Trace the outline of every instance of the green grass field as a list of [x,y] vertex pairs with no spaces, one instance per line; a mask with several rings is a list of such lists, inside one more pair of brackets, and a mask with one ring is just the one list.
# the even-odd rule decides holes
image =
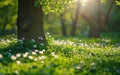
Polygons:
[[17,42],[17,40],[15,36],[8,36],[0,37],[0,75],[120,75],[120,43],[119,34],[104,34],[100,39],[96,39],[80,38],[79,36],[69,37],[58,37],[54,38],[49,35],[47,35],[47,38],[49,45],[46,46],[45,44],[41,43],[37,43],[33,40],[24,44],[23,40],[19,40],[19,42]]

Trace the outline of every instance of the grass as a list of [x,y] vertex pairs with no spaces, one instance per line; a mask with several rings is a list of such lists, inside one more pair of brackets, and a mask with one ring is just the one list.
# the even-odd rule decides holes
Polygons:
[[111,35],[104,34],[102,38],[98,39],[93,39],[95,38],[90,39],[86,38],[81,38],[77,36],[71,37],[63,37],[53,38],[49,35],[47,35],[47,39],[50,45],[46,46],[42,43],[37,43],[34,41],[32,41],[25,43],[21,40],[20,39],[18,43],[15,36],[5,36],[0,38],[0,75],[120,75],[120,43],[119,36],[114,38],[113,35],[111,38]]

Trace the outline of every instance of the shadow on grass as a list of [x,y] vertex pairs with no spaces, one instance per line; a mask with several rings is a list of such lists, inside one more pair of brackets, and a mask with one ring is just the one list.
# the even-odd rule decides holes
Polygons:
[[20,42],[12,43],[8,46],[0,49],[0,55],[1,53],[3,57],[4,58],[0,59],[0,63],[1,62],[5,65],[7,65],[12,62],[14,62],[11,60],[11,56],[13,55],[16,56],[16,54],[21,54],[21,55],[26,52],[31,53],[32,53],[32,51],[38,50],[39,51],[43,50],[47,50],[47,48],[48,44],[46,43],[41,43],[35,42],[28,41],[24,42]]

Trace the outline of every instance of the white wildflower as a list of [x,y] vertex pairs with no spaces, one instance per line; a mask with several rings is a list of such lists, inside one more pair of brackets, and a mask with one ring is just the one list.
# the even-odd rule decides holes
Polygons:
[[33,45],[33,48],[37,48],[37,45]]
[[50,33],[49,32],[45,33],[49,35]]
[[41,61],[42,64],[44,64],[44,61]]
[[45,52],[44,48],[42,51]]
[[55,54],[54,52],[51,53],[53,57]]
[[19,71],[17,70],[16,70],[13,72],[17,75],[19,75]]
[[17,59],[13,54],[11,57],[12,60],[16,60]]
[[58,58],[58,55],[54,55],[54,58]]
[[55,58],[58,58],[58,54],[57,56],[54,52],[52,52],[52,56]]
[[82,68],[79,66],[74,67],[77,69],[78,69]]
[[23,40],[21,39],[19,39],[18,42],[23,43]]
[[35,52],[40,52],[37,50],[35,50]]
[[44,46],[44,44],[42,43],[39,44],[42,46]]
[[0,59],[4,58],[3,57],[2,53],[1,55],[0,53]]
[[33,42],[36,42],[35,39],[30,40]]
[[23,38],[22,36],[22,40],[25,40],[24,36]]
[[96,63],[94,62],[92,62],[91,65],[92,66],[96,65]]
[[30,53],[26,52],[24,53],[27,55]]
[[44,56],[42,56],[38,58],[40,59],[38,60],[43,60],[47,57]]
[[36,55],[36,52],[32,52],[32,55]]
[[20,66],[21,62],[17,60],[16,62],[18,66],[19,64]]
[[39,54],[43,54],[44,52],[43,51],[39,51]]
[[32,56],[28,56],[28,57],[31,61],[33,58]]
[[43,38],[42,37],[38,37],[38,39],[43,40]]
[[38,58],[35,58],[34,61],[38,61]]
[[21,57],[21,55],[22,54],[18,53],[16,55],[17,58]]
[[23,54],[23,57],[27,57],[28,55],[27,54]]

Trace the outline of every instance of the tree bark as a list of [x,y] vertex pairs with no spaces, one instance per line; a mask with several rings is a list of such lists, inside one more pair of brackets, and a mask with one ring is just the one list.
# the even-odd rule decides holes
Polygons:
[[67,32],[65,24],[65,20],[63,14],[65,13],[61,13],[60,18],[61,16],[61,25],[62,35],[65,36],[67,35]]
[[108,19],[109,21],[110,14],[114,5],[114,0],[112,0],[111,2],[110,0],[110,5],[106,13],[105,18],[105,24],[107,28]]
[[85,13],[81,13],[81,17],[83,18],[88,22],[89,26],[89,30],[88,37],[91,38],[98,38],[100,36],[99,33],[99,28],[96,27],[92,21],[92,19],[84,14]]
[[5,35],[5,30],[7,25],[8,19],[9,18],[5,17],[5,21],[1,31],[1,35]]
[[77,26],[78,18],[79,20],[80,8],[80,2],[81,1],[77,0],[77,6],[76,10],[75,17],[73,21],[72,26],[71,35],[75,35]]
[[44,36],[43,21],[43,13],[42,6],[36,7],[34,7],[34,0],[18,0],[18,16],[17,21],[18,35],[18,39],[26,38],[24,39],[29,40],[33,39],[37,41],[38,42],[46,42],[45,35]]

